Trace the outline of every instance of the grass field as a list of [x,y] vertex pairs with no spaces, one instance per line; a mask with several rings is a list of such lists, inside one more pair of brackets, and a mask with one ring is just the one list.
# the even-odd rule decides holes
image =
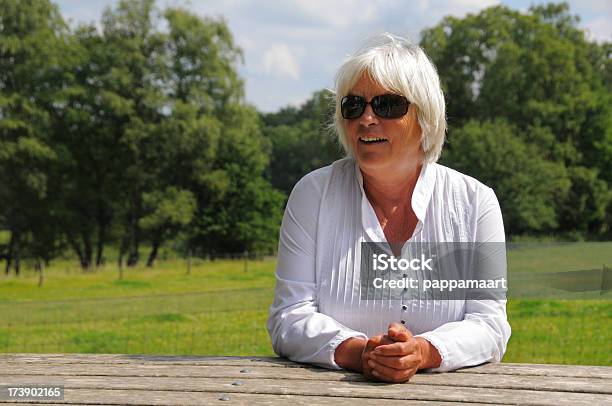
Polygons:
[[[165,260],[154,269],[139,268],[126,270],[121,281],[114,266],[100,268],[93,272],[83,274],[73,261],[58,261],[45,271],[44,287],[38,287],[38,274],[26,270],[21,277],[0,277],[0,352],[42,352],[160,354],[252,355],[273,355],[265,325],[268,308],[273,298],[275,260],[249,261],[247,271],[243,261],[194,261],[190,275],[183,260]],[[594,365],[612,365],[612,302],[607,294],[605,300],[509,300],[508,313],[513,332],[504,361],[512,362],[560,363]],[[509,274],[588,269],[612,262],[612,243],[581,243],[568,245],[530,246],[508,251]]]

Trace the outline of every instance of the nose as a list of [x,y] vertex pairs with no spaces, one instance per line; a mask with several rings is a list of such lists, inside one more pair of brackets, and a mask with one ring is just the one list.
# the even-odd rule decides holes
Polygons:
[[374,113],[373,111],[370,103],[367,103],[364,112],[360,118],[360,124],[367,127],[368,126],[375,125],[379,123],[379,119],[378,118]]

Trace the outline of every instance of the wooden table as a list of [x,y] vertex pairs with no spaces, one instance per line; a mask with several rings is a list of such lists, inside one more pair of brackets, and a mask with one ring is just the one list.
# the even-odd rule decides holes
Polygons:
[[[0,354],[0,385],[65,385],[65,397],[59,404],[113,404],[130,405],[161,404],[165,405],[184,404],[258,405],[262,404],[307,405],[373,405],[464,404],[605,405],[612,405],[612,367],[520,364],[488,364],[444,374],[419,373],[407,384],[390,384],[366,382],[360,374],[343,371],[332,371],[295,363],[279,358],[245,357],[151,356],[116,355],[74,355]],[[15,402],[3,399],[0,404]]]

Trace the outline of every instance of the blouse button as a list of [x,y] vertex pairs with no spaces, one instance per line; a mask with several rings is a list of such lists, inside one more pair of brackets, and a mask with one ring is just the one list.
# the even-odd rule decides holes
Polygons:
[[407,305],[402,305],[402,310],[407,310]]
[[405,320],[401,320],[401,323],[404,324],[405,324]]

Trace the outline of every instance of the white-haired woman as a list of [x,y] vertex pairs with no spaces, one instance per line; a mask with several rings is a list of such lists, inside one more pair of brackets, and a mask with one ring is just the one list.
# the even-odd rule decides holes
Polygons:
[[444,99],[436,70],[421,48],[399,37],[386,33],[372,38],[342,65],[337,75],[335,93],[336,101],[335,130],[347,154],[345,158],[307,174],[295,185],[287,204],[280,233],[275,296],[267,325],[275,352],[292,360],[335,369],[344,368],[361,372],[369,378],[392,382],[407,382],[417,370],[446,371],[490,361],[500,362],[510,335],[504,300],[442,300],[438,301],[360,300],[360,244],[367,241],[396,243],[432,241],[505,242],[501,211],[493,190],[472,178],[436,163],[441,152],[446,130]]

